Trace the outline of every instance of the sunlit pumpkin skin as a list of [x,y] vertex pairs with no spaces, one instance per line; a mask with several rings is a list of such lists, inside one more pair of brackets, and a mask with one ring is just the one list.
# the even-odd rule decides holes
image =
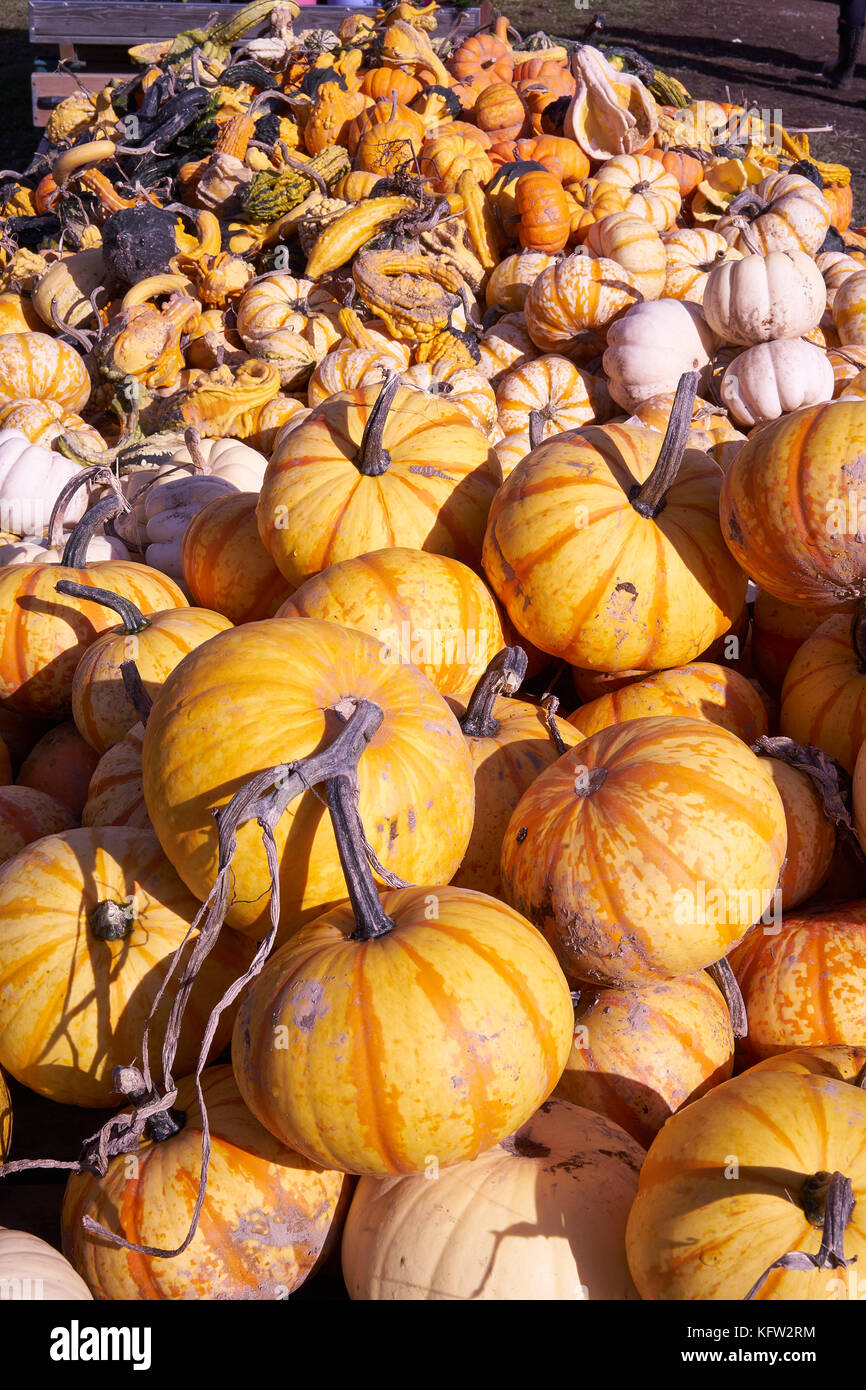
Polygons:
[[485,300],[488,308],[496,308],[505,313],[521,311],[531,286],[540,273],[554,263],[554,257],[544,252],[522,251],[500,260],[491,272],[485,288]]
[[0,1227],[0,1287],[36,1290],[28,1295],[43,1301],[92,1301],[93,1297],[86,1284],[62,1254],[46,1241],[26,1231]]
[[[669,1120],[651,1146],[640,1176],[639,1191],[627,1224],[627,1249],[631,1273],[643,1300],[742,1300],[772,1263],[788,1250],[817,1254],[821,1240],[820,1228],[810,1223],[803,1208],[805,1180],[818,1173],[841,1172],[852,1181],[856,1205],[844,1233],[845,1256],[861,1265],[866,1254],[866,1159],[862,1142],[866,1118],[866,1095],[848,1083],[821,1076],[754,1068],[725,1082]],[[846,1297],[846,1270],[773,1270],[755,1296],[757,1301],[827,1300]]]
[[[332,739],[341,726],[333,708],[342,700],[370,699],[383,706],[385,721],[365,750],[360,763],[360,808],[367,836],[383,866],[410,882],[448,882],[462,859],[471,833],[474,805],[471,759],[454,715],[424,675],[411,665],[389,664],[382,644],[361,632],[311,618],[269,620],[224,633],[189,655],[167,680],[154,705],[145,734],[143,765],[146,806],[166,853],[192,891],[204,900],[216,876],[217,836],[211,810],[224,804],[253,773],[288,760],[298,760]],[[333,833],[316,795],[308,793],[288,806],[275,831],[281,886],[282,930],[287,933],[346,896]],[[240,827],[234,864],[235,900],[228,913],[229,924],[260,938],[268,929],[269,878],[260,832],[254,821]]]
[[707,720],[728,730],[750,745],[768,731],[766,711],[759,695],[747,679],[732,669],[705,662],[659,672],[598,698],[574,712],[567,721],[585,737],[611,726],[631,719],[655,716],[681,716]]
[[71,431],[91,449],[103,450],[107,445],[99,433],[79,416],[52,400],[29,399],[11,402],[0,406],[0,430],[11,429],[21,431],[32,443],[48,448],[52,447],[57,437]]
[[605,729],[570,750],[532,783],[513,814],[503,843],[502,876],[505,898],[546,933],[569,975],[603,985],[641,986],[703,969],[725,955],[770,906],[785,852],[786,830],[783,804],[766,765],[732,734],[706,721],[672,717],[639,719]]
[[397,546],[427,550],[477,564],[490,504],[501,479],[501,470],[490,440],[444,398],[434,400],[410,388],[399,388],[385,420],[382,446],[391,460],[382,472],[364,476],[356,465],[365,427],[381,391],[375,386],[334,395],[293,431],[271,460],[261,491],[257,512],[261,538],[281,572],[295,586],[332,564],[372,551]]
[[81,814],[82,826],[117,825],[153,830],[144,799],[142,765],[142,751],[144,736],[144,726],[137,722],[123,738],[104,753],[99,759],[89,785],[87,799]]
[[181,559],[185,584],[194,603],[223,614],[235,624],[272,617],[290,595],[292,587],[277,568],[260,539],[256,515],[258,493],[238,493],[215,499],[195,514],[185,530],[181,546]]
[[381,659],[387,663],[410,662],[426,675],[440,693],[466,700],[492,657],[506,644],[496,603],[481,578],[459,561],[421,551],[393,547],[340,562],[306,581],[282,606],[276,615],[285,618],[315,618],[351,627],[377,638],[386,647]]
[[840,1044],[855,1045],[866,1039],[866,901],[784,914],[780,930],[769,935],[759,926],[729,956],[745,1000],[750,1031],[744,1045],[750,1054],[760,1058],[797,1047]]
[[866,592],[866,557],[859,529],[866,511],[866,484],[861,461],[866,449],[866,401],[835,401],[799,410],[754,432],[735,458],[725,477],[720,504],[721,523],[727,544],[743,568],[759,586],[786,603],[829,609]]
[[599,333],[615,318],[642,298],[638,283],[624,267],[606,257],[592,258],[575,253],[544,270],[534,281],[524,305],[526,327],[534,345],[545,352],[574,354],[586,342],[586,358],[594,356]]
[[34,747],[20,768],[17,780],[19,786],[29,787],[49,794],[67,805],[74,816],[79,819],[87,798],[90,781],[98,761],[98,754],[82,737],[72,722],[67,721],[50,730]]
[[100,754],[119,741],[140,718],[125,690],[120,669],[123,661],[134,660],[146,693],[153,699],[170,673],[188,654],[217,634],[233,628],[230,619],[204,608],[185,607],[154,612],[145,619],[146,626],[132,633],[122,624],[100,635],[85,651],[76,669],[72,689],[72,706],[75,723],[83,738]]
[[[395,925],[387,934],[371,940],[351,940],[356,925],[350,904],[336,908],[300,930],[267,964],[243,997],[233,1039],[233,1064],[242,1096],[259,1120],[285,1143],[326,1166],[373,1177],[423,1172],[432,1153],[442,1166],[475,1157],[523,1124],[553,1089],[568,1056],[572,1032],[572,1009],[567,984],[548,945],[523,917],[495,899],[453,887],[411,888],[382,893],[382,906]],[[274,1028],[285,1029],[286,1049],[274,1049]]]
[[823,800],[812,778],[805,772],[777,758],[768,757],[767,762],[784,806],[788,838],[786,856],[779,885],[782,907],[786,911],[806,901],[824,885],[830,873],[837,840],[836,830],[825,810]]
[[240,1098],[230,1065],[205,1069],[201,1079],[211,1136],[207,1189],[199,1227],[188,1249],[174,1258],[160,1259],[117,1248],[81,1226],[84,1215],[135,1243],[163,1249],[178,1248],[190,1228],[196,1196],[202,1137],[201,1111],[192,1077],[180,1080],[175,1110],[185,1115],[182,1131],[161,1142],[145,1142],[135,1155],[135,1167],[124,1154],[111,1160],[105,1178],[86,1172],[71,1176],[66,1189],[62,1216],[64,1251],[99,1301],[285,1299],[301,1286],[314,1268],[344,1203],[340,1201],[348,1182],[344,1174],[326,1170],[285,1148],[254,1119]]
[[702,228],[674,229],[665,235],[666,275],[663,293],[665,297],[701,304],[709,273],[718,265],[727,261],[740,259],[743,254],[729,245],[721,234]]
[[607,989],[597,992],[585,1009],[582,998],[576,1014],[574,1042],[566,1067],[554,1093],[559,1098],[609,1117],[646,1149],[670,1115],[732,1075],[734,1055],[734,1038],[730,1017],[722,995],[708,975],[702,972],[636,989]]
[[508,371],[500,380],[496,393],[499,423],[506,435],[524,433],[528,436],[531,411],[539,411],[543,439],[588,424],[605,420],[613,409],[605,386],[601,379],[577,367],[567,358],[554,354],[548,354]]
[[0,700],[14,710],[60,720],[71,713],[72,680],[80,658],[97,636],[115,621],[112,611],[91,601],[64,597],[55,590],[58,580],[107,587],[130,599],[145,615],[162,608],[188,606],[183,592],[166,574],[132,561],[103,561],[83,568],[45,563],[18,565],[0,569],[0,622],[5,636],[0,651]]
[[76,817],[67,805],[51,794],[25,786],[0,786],[0,863],[5,863],[28,845],[41,838],[72,828],[76,823]]
[[826,620],[801,646],[791,662],[782,687],[779,731],[799,743],[816,745],[838,761],[852,774],[859,749],[866,738],[866,676],[852,638],[852,618],[847,615],[834,615]]
[[71,411],[80,412],[89,399],[91,387],[90,378],[83,359],[73,347],[45,333],[28,332],[0,334],[0,401],[32,399],[53,401]]
[[749,1072],[785,1071],[806,1075],[816,1075],[850,1083],[857,1081],[866,1063],[866,1047],[835,1045],[795,1049],[766,1058],[750,1067]]
[[8,1088],[0,1071],[0,1162],[5,1161],[10,1149],[12,1129],[12,1108]]
[[727,630],[743,608],[747,579],[725,548],[716,516],[722,475],[712,458],[687,447],[664,508],[654,519],[641,516],[628,501],[632,486],[650,477],[662,443],[662,434],[635,426],[610,424],[556,437],[541,444],[517,465],[500,489],[491,508],[483,552],[484,567],[495,592],[518,631],[543,650],[579,667],[611,672],[632,669],[655,670],[689,663]]
[[[47,1098],[81,1106],[109,1106],[114,1099],[112,1069],[140,1057],[144,1025],[173,953],[181,946],[199,906],[167,862],[154,835],[146,831],[111,827],[73,830],[49,836],[28,847],[0,869],[0,1062],[15,1078]],[[177,1058],[178,1071],[191,1071],[195,1065],[209,1011],[250,962],[249,945],[225,931],[204,964],[191,993]],[[127,910],[124,934],[108,940],[94,909],[107,901]],[[151,1056],[159,1056],[166,1020],[177,986],[177,973],[165,991],[151,1035]],[[230,1008],[217,1025],[214,1052],[219,1052],[231,1035],[232,1013]]]
[[342,1248],[343,1273],[351,1299],[369,1301],[635,1300],[636,1296],[625,1262],[624,1223],[635,1193],[643,1152],[615,1123],[556,1099],[547,1102],[514,1134],[471,1162],[439,1170],[431,1182],[424,1176],[390,1178],[378,1183],[366,1177],[358,1184],[347,1219]]
[[[543,709],[522,700],[499,696],[494,707],[495,731],[486,735],[466,736],[474,767],[476,815],[471,838],[464,858],[452,881],[456,886],[473,889],[497,897],[502,897],[500,862],[503,840],[511,817],[523,794],[537,776],[561,756],[546,723]],[[567,748],[575,746],[583,740],[564,721],[557,721],[558,732]]]
[[[756,673],[766,689],[775,694],[779,693],[791,662],[802,645],[828,618],[827,611],[811,605],[806,607],[784,603],[759,587],[754,601],[751,650]],[[854,605],[850,603],[845,611],[852,613]]]
[[813,256],[824,242],[830,222],[830,207],[821,190],[801,175],[773,172],[750,190],[756,196],[757,215],[749,214],[747,229],[742,228],[742,219],[728,213],[718,221],[717,230],[733,245],[742,250],[746,249],[747,240],[757,244],[757,249],[765,254],[773,250],[800,250]]

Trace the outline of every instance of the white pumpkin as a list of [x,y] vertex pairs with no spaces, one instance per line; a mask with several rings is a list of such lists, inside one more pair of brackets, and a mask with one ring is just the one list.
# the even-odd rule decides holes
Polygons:
[[637,1299],[625,1256],[625,1227],[646,1153],[634,1139],[608,1118],[560,1100],[549,1100],[513,1135],[471,1161],[443,1168],[433,1175],[360,1180],[348,1214],[342,1242],[343,1274],[352,1300],[566,1301]]
[[820,271],[812,257],[798,251],[773,251],[766,255],[752,254],[735,261],[722,262],[709,273],[704,292],[703,313],[710,327],[724,343],[750,345],[771,340],[803,337],[819,324],[826,306],[827,290]]
[[[9,429],[0,431],[0,530],[21,536],[40,532],[46,528],[55,502],[63,487],[80,473],[80,465],[43,446],[32,444],[23,432]],[[87,490],[83,488],[72,497],[66,513],[66,523],[70,528],[83,514],[88,503]]]
[[832,399],[835,385],[833,369],[825,351],[799,337],[758,344],[739,354],[729,365],[723,376],[720,389],[722,400],[736,424],[748,428],[756,424],[774,420],[787,413]]
[[193,516],[215,498],[240,491],[228,478],[208,475],[181,475],[181,478],[167,478],[148,492],[145,504],[145,526],[143,540],[145,560],[148,565],[167,574],[183,588],[184,582],[181,561],[181,544],[185,530]]
[[5,1296],[13,1300],[54,1301],[92,1301],[92,1295],[85,1282],[60,1252],[43,1240],[27,1232],[0,1227],[0,1290],[10,1291]]
[[630,412],[650,397],[674,391],[683,373],[693,371],[700,372],[699,393],[705,380],[714,345],[713,335],[699,307],[690,302],[662,299],[634,305],[608,327],[606,349],[603,355],[603,365],[613,400]]
[[[0,567],[19,564],[42,563],[60,563],[62,552],[50,546],[47,536],[25,536],[21,540],[0,544]],[[112,560],[130,560],[131,556],[128,547],[118,538],[97,532],[89,541],[86,553],[86,562],[91,563]]]
[[[147,455],[148,462],[158,466],[135,467],[123,476],[121,483],[124,495],[134,505],[130,513],[117,519],[115,529],[130,544],[143,550],[148,541],[147,525],[149,516],[180,505],[181,492],[185,483],[198,478],[217,479],[230,485],[228,490],[259,493],[268,461],[262,453],[235,439],[201,439],[194,444],[195,459],[186,444],[169,447],[162,456]],[[153,499],[166,485],[172,489],[164,501],[158,505]],[[192,489],[191,500],[201,496],[201,489]],[[207,500],[222,493],[212,492]],[[298,417],[292,417],[291,426],[296,423]],[[178,579],[173,570],[166,572]]]

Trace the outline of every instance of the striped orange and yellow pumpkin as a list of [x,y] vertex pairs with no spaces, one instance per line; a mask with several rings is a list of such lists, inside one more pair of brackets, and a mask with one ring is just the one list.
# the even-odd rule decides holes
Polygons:
[[601,730],[568,752],[532,783],[514,812],[503,843],[502,874],[506,899],[544,931],[571,976],[604,985],[638,986],[703,969],[721,958],[770,907],[785,853],[786,829],[783,805],[766,764],[732,734],[704,720],[672,717],[636,719]]
[[[169,864],[152,832],[120,827],[69,830],[31,844],[0,868],[0,1062],[15,1078],[47,1098],[82,1106],[111,1106],[114,1097],[112,1069],[140,1057],[145,1022],[173,955],[183,944],[199,906]],[[188,1072],[195,1066],[208,1014],[232,982],[243,973],[251,957],[249,946],[232,933],[223,933],[200,970],[186,1011],[177,1058],[177,1071]],[[181,972],[166,987],[151,1035],[151,1055],[157,1056]],[[217,1026],[213,1051],[219,1052],[230,1036],[232,1017],[230,1009]],[[29,1007],[21,1008],[24,990]]]
[[206,1194],[196,1235],[184,1254],[166,1260],[117,1247],[83,1226],[85,1216],[130,1241],[156,1248],[176,1249],[190,1228],[196,1196],[202,1137],[201,1108],[192,1078],[181,1079],[173,1114],[182,1116],[181,1129],[162,1140],[147,1139],[136,1153],[134,1167],[123,1154],[111,1160],[104,1178],[86,1171],[69,1178],[62,1216],[64,1251],[98,1299],[129,1301],[216,1299],[284,1300],[304,1283],[338,1237],[350,1185],[343,1174],[321,1168],[281,1145],[255,1120],[241,1100],[229,1065],[205,1069],[200,1081],[210,1128],[210,1156]]
[[764,1057],[799,1047],[861,1043],[866,1035],[866,902],[856,902],[788,913],[768,932],[758,925],[729,957],[743,994],[749,1021],[749,1033],[743,1044],[753,1056]]
[[572,1051],[554,1095],[577,1105],[607,1116],[647,1148],[670,1115],[732,1075],[735,1039],[724,998],[710,977],[702,972],[633,989],[604,989],[579,1000]]

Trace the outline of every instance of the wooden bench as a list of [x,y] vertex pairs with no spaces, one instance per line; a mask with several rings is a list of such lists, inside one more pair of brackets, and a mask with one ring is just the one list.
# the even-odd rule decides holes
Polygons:
[[[46,71],[39,62],[31,77],[33,124],[43,128],[54,106],[82,86],[91,91],[99,91],[112,77],[130,76],[134,69],[125,50],[137,44],[172,38],[182,30],[204,27],[217,16],[221,20],[237,13],[237,4],[187,3],[125,0],[29,0],[31,44],[59,48],[59,60],[76,71]],[[334,30],[359,6],[318,5],[299,0],[308,7],[296,22],[297,28],[318,27]],[[460,10],[443,8],[439,17],[438,36],[467,34],[478,28],[484,6]],[[267,32],[267,22],[260,29]]]

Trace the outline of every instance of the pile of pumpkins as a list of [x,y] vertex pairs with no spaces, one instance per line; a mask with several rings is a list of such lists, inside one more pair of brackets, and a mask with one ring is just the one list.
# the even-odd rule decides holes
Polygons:
[[[135,50],[136,78],[63,101],[49,120],[47,152],[0,187],[0,1068],[53,1105],[119,1109],[83,1152],[63,1199],[63,1254],[22,1231],[0,1229],[0,1280],[39,1281],[45,1298],[282,1299],[338,1260],[352,1299],[856,1299],[850,1264],[866,1256],[866,240],[852,228],[849,171],[810,159],[807,140],[690,94],[626,52],[519,38],[505,20],[463,40],[436,40],[436,4],[354,13],[335,33],[296,30],[297,5],[256,0],[227,22]],[[12,1103],[0,1069],[0,1158],[15,1172]]]

